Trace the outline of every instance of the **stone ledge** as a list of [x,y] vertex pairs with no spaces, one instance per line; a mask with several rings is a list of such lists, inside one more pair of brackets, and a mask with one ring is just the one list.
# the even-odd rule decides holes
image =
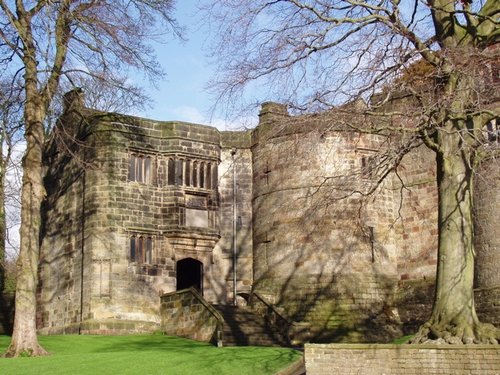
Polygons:
[[500,352],[500,345],[480,345],[482,344],[474,345],[453,345],[449,344],[445,345],[427,344],[355,344],[305,344],[305,349],[330,349],[334,350],[339,349],[345,349],[374,350],[378,349],[417,350],[424,349],[447,350],[470,350],[474,349],[483,350],[496,350]]

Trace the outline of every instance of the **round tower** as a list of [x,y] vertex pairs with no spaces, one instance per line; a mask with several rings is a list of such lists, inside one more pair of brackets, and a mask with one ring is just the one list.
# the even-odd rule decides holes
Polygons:
[[376,320],[393,291],[396,279],[395,250],[387,229],[393,220],[392,191],[386,190],[387,198],[363,202],[359,195],[348,196],[354,190],[369,182],[369,175],[363,172],[374,149],[380,146],[378,139],[349,132],[330,131],[331,123],[309,117],[289,116],[284,106],[274,103],[265,103],[260,114],[260,124],[254,134],[253,159],[253,206],[254,290],[284,310],[286,316],[297,322],[308,322],[315,341],[336,339],[354,341],[366,340],[366,322]]
[[484,161],[478,169],[475,183],[474,198],[474,214],[475,234],[476,266],[475,279],[477,288],[488,288],[496,286],[500,286],[500,274],[498,266],[500,263],[500,237],[498,234],[498,215],[500,211],[500,167],[496,159]]
[[498,302],[500,298],[500,274],[499,270],[500,258],[500,237],[498,233],[498,215],[500,211],[500,166],[497,159],[489,159],[482,163],[477,172],[474,189],[474,217],[475,237],[474,242],[476,254],[475,265],[475,300],[477,312],[481,320],[492,323],[496,325],[500,324],[500,306]]

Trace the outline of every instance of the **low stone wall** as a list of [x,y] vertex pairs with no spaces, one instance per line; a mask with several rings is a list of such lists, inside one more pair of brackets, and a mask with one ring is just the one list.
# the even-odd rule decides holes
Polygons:
[[181,291],[165,294],[161,296],[161,304],[160,311],[162,323],[162,329],[165,334],[189,338],[199,341],[211,342],[219,346],[222,345],[221,340],[219,336],[222,331],[223,318],[211,305],[207,303],[199,293],[194,288],[189,288]]
[[415,374],[432,375],[436,374],[473,375],[500,375],[500,345],[400,345],[378,344],[305,344],[305,359],[306,371],[308,375],[340,374],[347,375],[353,374],[374,375],[390,375]]

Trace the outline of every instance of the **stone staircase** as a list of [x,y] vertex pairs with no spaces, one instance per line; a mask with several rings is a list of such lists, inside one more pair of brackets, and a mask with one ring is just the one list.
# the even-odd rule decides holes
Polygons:
[[281,339],[280,337],[265,320],[263,317],[257,315],[249,308],[245,307],[214,305],[217,310],[223,317],[225,321],[222,338],[223,345],[228,346],[288,346],[288,343]]

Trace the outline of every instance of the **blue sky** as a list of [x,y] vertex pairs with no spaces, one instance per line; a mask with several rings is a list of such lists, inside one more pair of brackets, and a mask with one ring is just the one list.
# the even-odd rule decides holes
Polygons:
[[156,43],[155,46],[158,59],[167,75],[163,81],[157,83],[158,92],[152,87],[148,87],[149,94],[156,100],[151,109],[147,109],[143,114],[158,120],[178,120],[191,121],[197,117],[203,118],[210,105],[208,96],[204,89],[207,78],[211,72],[205,50],[203,33],[197,25],[196,6],[197,1],[187,0],[177,2],[174,15],[180,25],[186,27],[185,35],[187,40],[183,41],[167,35],[167,41],[163,44]]
[[212,115],[211,110],[213,101],[206,89],[207,82],[213,74],[215,68],[209,64],[208,53],[208,35],[207,28],[200,20],[200,15],[196,8],[197,0],[178,0],[174,15],[180,25],[186,28],[185,32],[186,42],[171,37],[163,44],[155,44],[158,58],[167,75],[163,81],[157,83],[158,91],[150,87],[148,89],[150,96],[156,99],[152,107],[136,114],[141,116],[159,120],[179,120],[217,126],[222,129],[239,126],[235,124],[227,124],[216,115]]
[[[164,44],[155,44],[158,58],[167,75],[163,81],[157,83],[158,90],[151,87],[146,87],[151,97],[156,98],[151,107],[139,112],[133,112],[129,114],[165,121],[176,120],[216,126],[221,130],[241,127],[239,123],[227,124],[216,116],[212,116],[210,111],[213,103],[205,87],[215,68],[209,66],[207,36],[207,31],[200,22],[196,6],[199,0],[177,0],[174,16],[182,26],[186,27],[185,36],[187,41],[182,41],[169,35]],[[9,242],[6,251],[10,259],[17,255],[19,244],[19,227],[18,223],[19,208],[14,204],[9,204],[7,208],[9,217]],[[10,181],[19,183],[20,176],[14,176],[10,170],[9,175]],[[23,153],[20,149],[18,157]],[[257,110],[254,118],[257,119]]]

